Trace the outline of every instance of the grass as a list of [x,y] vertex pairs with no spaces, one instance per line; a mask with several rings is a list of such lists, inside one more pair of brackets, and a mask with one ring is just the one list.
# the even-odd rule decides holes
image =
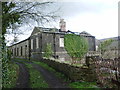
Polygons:
[[95,89],[95,90],[98,89],[96,90],[100,89],[98,88],[96,83],[94,82],[73,82],[68,85],[72,88],[82,88],[80,89],[85,88],[92,88],[92,90]]
[[37,64],[50,71],[54,73],[55,73],[55,75],[59,78],[64,79],[64,81],[68,82],[70,80],[66,77],[65,76],[65,75],[61,73],[56,71],[56,70],[44,63],[43,62],[33,61],[33,63]]
[[27,67],[28,69],[29,67],[30,79],[30,84],[31,88],[48,88],[49,86],[48,85],[43,78],[40,72],[33,68],[31,64],[29,64],[25,63],[25,64]]
[[11,64],[11,61],[8,65],[7,77],[5,79],[4,77],[5,83],[2,84],[3,88],[14,88],[16,84],[17,78],[18,80],[18,76],[19,66],[18,65],[12,62]]
[[54,70],[52,67],[50,67],[46,64],[42,62],[33,61],[33,63],[38,64],[44,68],[50,71],[55,72],[55,68]]

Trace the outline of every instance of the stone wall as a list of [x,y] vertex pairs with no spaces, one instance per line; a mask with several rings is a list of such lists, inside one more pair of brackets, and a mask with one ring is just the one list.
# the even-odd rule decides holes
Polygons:
[[99,81],[102,85],[106,87],[113,88],[114,87],[115,88],[120,86],[120,77],[118,69],[119,71],[119,65],[118,65],[120,58],[110,59],[104,59],[102,58],[98,59],[97,57],[95,64],[96,65],[96,69],[97,77]]
[[94,68],[94,66],[90,65],[93,67],[81,66],[83,67],[73,66],[65,63],[61,63],[57,61],[53,60],[46,59],[42,59],[41,61],[47,64],[58,71],[59,71],[65,74],[70,80],[75,81],[88,81],[89,82],[96,81],[96,74]]

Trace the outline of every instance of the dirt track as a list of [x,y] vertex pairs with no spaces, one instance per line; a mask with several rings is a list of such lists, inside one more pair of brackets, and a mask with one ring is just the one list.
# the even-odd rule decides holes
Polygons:
[[19,74],[18,79],[16,85],[15,89],[16,88],[29,88],[29,73],[27,68],[24,64],[16,62],[19,66]]
[[36,68],[40,73],[41,71],[41,73],[48,84],[50,88],[67,88],[67,87],[64,82],[60,79],[57,79],[59,78],[55,76],[54,73],[49,71],[38,65],[34,64],[33,63],[33,67]]
[[[67,88],[67,86],[65,82],[62,81],[64,80],[62,80],[57,77],[56,77],[54,73],[47,70],[40,66],[39,65],[28,62],[24,62],[27,63],[32,64],[33,65],[33,69],[34,68],[40,72],[41,74],[41,76],[42,74],[44,79],[48,84],[50,89],[51,88]],[[19,62],[15,62],[19,65],[20,69],[20,72],[18,78],[17,83],[15,88],[30,88],[29,83],[29,73],[27,67],[23,64]]]

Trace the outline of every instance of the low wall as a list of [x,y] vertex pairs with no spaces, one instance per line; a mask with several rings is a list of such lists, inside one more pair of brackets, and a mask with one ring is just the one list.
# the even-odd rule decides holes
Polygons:
[[92,68],[94,68],[91,64],[91,67],[83,66],[79,67],[77,66],[73,66],[65,63],[61,63],[57,61],[46,59],[42,59],[41,61],[47,64],[58,71],[59,71],[65,74],[70,80],[75,81],[85,81],[89,82],[96,81],[96,74],[94,69]]

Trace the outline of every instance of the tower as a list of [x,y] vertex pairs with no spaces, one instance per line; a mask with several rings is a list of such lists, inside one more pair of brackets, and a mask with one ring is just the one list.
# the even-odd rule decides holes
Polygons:
[[60,19],[59,25],[60,29],[60,31],[65,32],[66,32],[66,21],[65,23],[64,19]]

